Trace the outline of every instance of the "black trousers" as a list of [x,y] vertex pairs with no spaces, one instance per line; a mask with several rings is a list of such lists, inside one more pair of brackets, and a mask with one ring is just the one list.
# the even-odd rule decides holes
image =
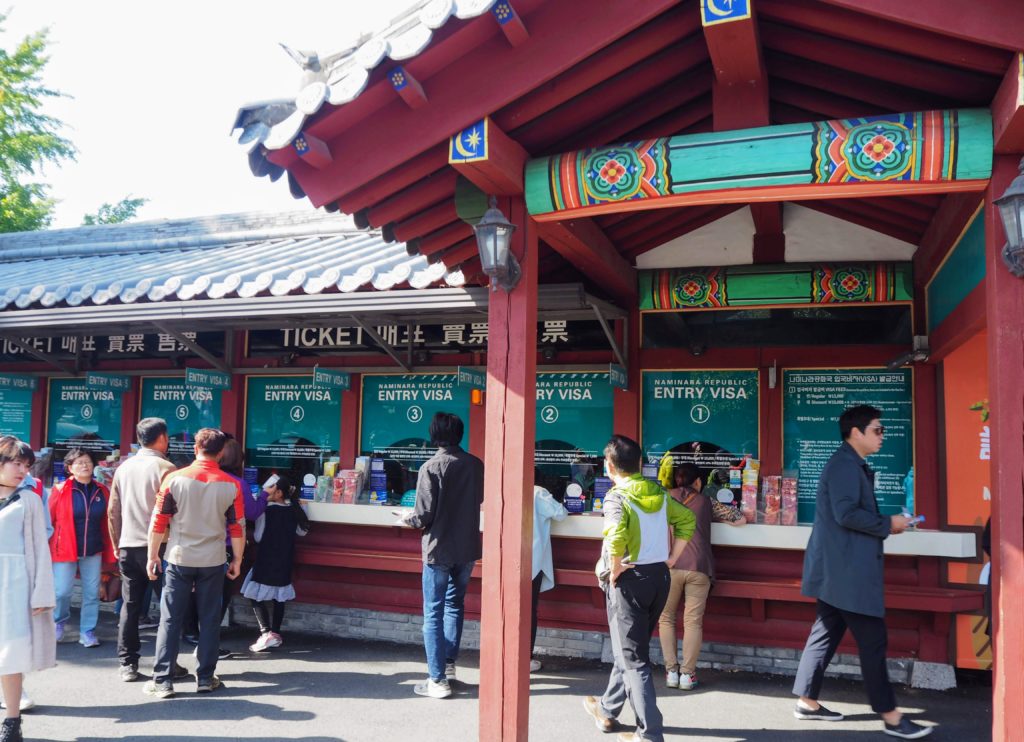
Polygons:
[[543,572],[539,572],[532,582],[531,622],[531,656],[534,649],[537,631],[538,605],[540,590],[543,578]]
[[160,598],[160,580],[151,582],[146,571],[148,546],[123,548],[119,550],[118,562],[122,580],[122,596],[123,602],[119,618],[118,635],[118,656],[121,665],[138,665],[140,654],[139,620],[149,606],[143,604],[147,588],[151,585]]
[[213,676],[217,665],[220,627],[219,615],[225,569],[223,565],[208,567],[186,567],[168,563],[165,573],[165,582],[161,602],[161,617],[157,635],[153,679],[158,683],[170,682],[178,655],[183,623],[190,599],[194,591],[199,619],[198,624],[199,638],[197,654],[198,660],[196,675],[199,681],[210,680]]
[[279,633],[283,622],[283,617],[286,603],[272,600],[262,601],[250,600],[250,601],[254,610],[260,631],[263,634],[270,632]]
[[817,617],[811,629],[799,666],[793,689],[795,695],[814,699],[818,699],[825,671],[848,628],[851,632],[858,647],[862,676],[872,710],[878,713],[886,713],[896,709],[895,695],[888,677],[886,664],[887,630],[884,618],[841,610],[823,601],[817,600]]

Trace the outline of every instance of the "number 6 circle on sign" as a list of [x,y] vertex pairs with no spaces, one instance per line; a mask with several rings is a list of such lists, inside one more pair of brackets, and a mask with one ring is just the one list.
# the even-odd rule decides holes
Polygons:
[[93,407],[89,404],[84,404],[81,409],[81,416],[83,419],[88,420],[92,418],[94,414]]
[[419,406],[413,405],[408,408],[407,415],[408,420],[413,423],[417,423],[421,421],[423,417],[423,411]]
[[690,413],[691,420],[696,423],[701,424],[707,423],[711,416],[709,408],[705,405],[701,404],[697,404],[692,407]]
[[559,416],[558,408],[552,405],[548,405],[543,408],[541,412],[541,418],[544,423],[553,423],[557,421]]

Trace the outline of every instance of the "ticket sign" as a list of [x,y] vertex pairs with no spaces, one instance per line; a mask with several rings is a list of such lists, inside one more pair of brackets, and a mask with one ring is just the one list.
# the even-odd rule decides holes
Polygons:
[[251,376],[246,379],[246,407],[245,430],[246,464],[263,469],[272,468],[284,472],[310,473],[319,474],[322,470],[322,462],[337,453],[340,439],[341,393],[338,389],[318,389],[310,376]]
[[454,413],[462,419],[464,426],[463,448],[468,447],[469,434],[470,387],[458,385],[457,374],[364,375],[362,382],[362,403],[360,448],[363,455],[375,455],[398,462],[403,466],[415,470],[437,450],[430,444],[429,427],[432,419],[437,412]]
[[61,450],[78,447],[98,452],[108,453],[120,446],[122,411],[122,392],[106,389],[90,389],[83,379],[52,379],[50,383],[47,422],[47,444]]
[[0,435],[12,435],[24,441],[28,441],[30,436],[33,391],[29,388],[11,387],[0,385]]
[[186,385],[191,388],[200,388],[224,390],[231,390],[231,375],[226,372],[216,370],[206,369],[186,368]]
[[674,460],[691,462],[705,470],[724,468],[734,465],[745,456],[759,458],[759,401],[758,372],[754,370],[695,370],[691,371],[646,371],[642,373],[642,445],[648,462],[658,463],[667,452],[672,452]]
[[156,378],[148,377],[141,380],[141,417],[158,417],[166,421],[168,427],[169,445],[168,455],[177,465],[193,460],[194,434],[204,427],[220,428],[221,419],[221,391],[207,388],[189,388],[183,378]]
[[798,472],[798,520],[802,523],[813,523],[817,486],[822,468],[841,443],[838,419],[847,408],[860,404],[867,404],[880,409],[885,430],[884,442],[880,452],[868,458],[868,464],[875,472],[875,492],[881,514],[899,513],[906,502],[904,483],[913,464],[913,423],[912,374],[911,370],[849,369],[783,370],[783,470]]
[[[599,459],[603,457],[603,450],[613,431],[613,391],[607,373],[557,372],[536,374],[536,431],[535,464],[548,473],[569,475],[568,466],[583,459]],[[580,483],[586,489],[586,483]]]

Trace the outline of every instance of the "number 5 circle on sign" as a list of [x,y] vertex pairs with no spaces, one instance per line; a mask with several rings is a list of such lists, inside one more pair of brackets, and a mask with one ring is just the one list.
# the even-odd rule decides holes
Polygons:
[[541,418],[544,423],[553,423],[557,421],[559,416],[558,408],[552,405],[546,405],[541,412]]
[[417,423],[421,421],[423,417],[423,411],[419,406],[413,405],[408,408],[407,415],[408,420],[413,423]]
[[303,407],[297,405],[291,408],[290,417],[293,422],[301,422],[305,416],[305,412]]
[[709,408],[705,405],[701,404],[697,404],[692,407],[690,413],[691,420],[696,423],[701,424],[707,423],[711,416]]
[[187,405],[178,405],[176,409],[176,415],[177,419],[182,420],[187,419],[189,415],[189,411]]

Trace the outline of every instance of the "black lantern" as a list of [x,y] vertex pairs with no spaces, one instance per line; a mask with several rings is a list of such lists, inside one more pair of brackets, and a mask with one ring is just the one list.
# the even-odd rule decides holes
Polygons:
[[1007,240],[1002,253],[1003,260],[1010,272],[1019,277],[1024,277],[1024,157],[1020,164],[1020,173],[1013,181],[1001,197],[993,202],[998,206]]
[[517,284],[521,276],[520,266],[511,251],[511,237],[516,226],[510,223],[504,215],[497,207],[496,198],[491,196],[488,208],[474,229],[483,272],[490,277],[492,290],[500,286],[506,291],[511,291]]

